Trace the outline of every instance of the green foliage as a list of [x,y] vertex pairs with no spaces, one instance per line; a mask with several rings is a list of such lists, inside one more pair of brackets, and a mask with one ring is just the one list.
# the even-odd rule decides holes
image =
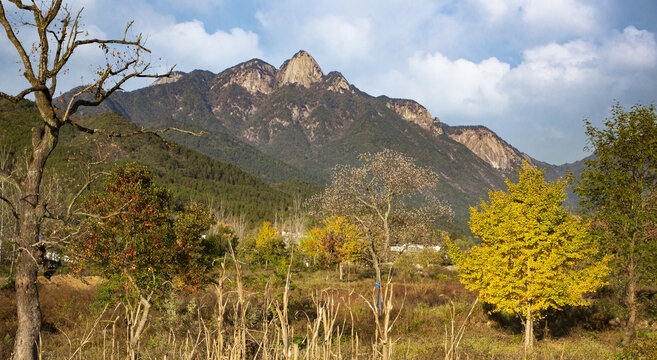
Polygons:
[[648,360],[657,359],[657,332],[647,332],[645,333],[639,333],[630,346],[624,348],[616,357],[617,360]]
[[260,228],[258,234],[254,237],[248,238],[243,241],[240,248],[241,252],[251,264],[272,264],[277,268],[282,268],[287,266],[287,253],[285,243],[283,238],[278,232],[276,228],[272,226],[270,222],[265,221]]
[[[230,213],[243,215],[251,225],[285,212],[292,203],[292,196],[273,188],[254,176],[243,171],[236,166],[218,161],[183,146],[165,142],[157,135],[143,135],[131,137],[109,139],[103,135],[87,135],[67,126],[61,129],[59,143],[48,160],[44,177],[44,186],[52,186],[59,199],[49,203],[64,202],[71,198],[86,178],[84,164],[104,159],[105,163],[99,164],[97,170],[109,171],[114,163],[137,162],[148,167],[154,182],[170,189],[176,204],[195,201],[210,207],[220,205]],[[40,118],[33,103],[26,101],[13,105],[0,98],[0,145],[5,146],[15,164],[9,164],[9,170],[21,165],[25,152],[30,146],[31,128],[37,124]],[[81,124],[93,128],[102,128],[108,131],[128,133],[136,131],[136,126],[115,113],[104,113],[78,120]],[[204,137],[189,136],[201,142],[208,140]],[[304,193],[313,187],[306,184]],[[292,186],[283,186],[287,192]]]
[[219,224],[219,226],[209,235],[203,239],[202,244],[204,253],[208,256],[216,258],[222,257],[228,253],[231,246],[236,250],[238,243],[238,237],[230,226],[225,224]]
[[594,219],[593,228],[594,232],[599,238],[606,252],[614,255],[613,267],[621,285],[635,285],[627,282],[653,284],[657,278],[657,207],[657,116],[654,106],[635,105],[627,112],[618,104],[612,108],[610,117],[606,120],[604,129],[597,129],[587,120],[587,134],[590,144],[594,151],[595,158],[586,162],[587,168],[583,171],[579,185],[576,190],[581,198],[581,205],[589,216]]
[[397,258],[394,263],[395,267],[406,277],[412,278],[419,274],[433,268],[448,264],[447,261],[445,252],[441,250],[440,251],[430,247],[426,247],[418,251],[406,251]]
[[106,182],[102,192],[96,192],[87,197],[82,206],[84,211],[91,216],[84,222],[85,232],[74,245],[80,263],[92,261],[102,264],[109,279],[117,279],[124,284],[124,288],[139,295],[162,292],[171,287],[176,290],[200,288],[211,280],[212,259],[203,252],[202,240],[201,236],[210,226],[212,219],[202,207],[194,205],[177,214],[175,220],[170,210],[171,194],[165,189],[153,184],[150,171],[133,163],[115,167]]
[[597,244],[591,241],[588,223],[574,216],[562,207],[565,196],[566,181],[550,183],[544,181],[543,173],[535,168],[525,165],[520,172],[518,184],[507,181],[508,191],[490,191],[490,202],[482,202],[480,208],[471,208],[471,231],[482,240],[482,247],[472,247],[469,252],[464,253],[454,244],[448,241],[449,255],[459,268],[460,280],[471,290],[478,290],[481,301],[497,305],[496,311],[517,312],[531,323],[531,317],[540,317],[540,312],[549,308],[559,309],[566,305],[583,305],[588,303],[581,297],[605,284],[604,280],[609,271],[607,264],[608,259],[594,260],[598,252]]

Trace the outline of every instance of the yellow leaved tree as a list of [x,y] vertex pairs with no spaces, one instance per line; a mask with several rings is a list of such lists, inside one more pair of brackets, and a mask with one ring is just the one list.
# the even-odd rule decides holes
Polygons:
[[471,208],[470,227],[474,235],[482,239],[482,245],[463,252],[448,240],[449,255],[458,267],[460,280],[470,290],[478,290],[480,300],[497,305],[495,311],[511,312],[519,315],[525,327],[524,344],[525,352],[531,352],[533,347],[533,322],[548,308],[558,309],[566,305],[584,305],[588,302],[582,297],[603,285],[610,270],[607,265],[609,257],[597,258],[598,248],[589,235],[589,224],[562,207],[565,196],[566,181],[545,182],[542,171],[526,164],[519,171],[519,182],[515,184],[507,180],[508,191],[490,191],[490,202],[483,201],[479,208]]
[[323,226],[311,228],[305,237],[300,240],[299,246],[303,253],[311,257],[322,266],[328,266],[339,265],[340,279],[342,279],[342,266],[344,262],[353,261],[357,260],[364,248],[363,235],[358,226],[350,222],[347,218],[340,216],[332,216],[323,220],[322,224]]

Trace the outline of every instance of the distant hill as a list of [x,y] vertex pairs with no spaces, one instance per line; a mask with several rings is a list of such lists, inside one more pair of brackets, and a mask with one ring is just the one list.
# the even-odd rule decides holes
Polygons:
[[[57,146],[47,163],[44,184],[56,184],[55,191],[73,192],[84,176],[85,163],[106,157],[106,163],[101,165],[101,169],[109,169],[113,163],[135,161],[148,167],[152,172],[157,183],[172,190],[176,203],[181,204],[196,201],[217,208],[221,207],[236,214],[243,214],[249,221],[260,221],[264,219],[272,219],[278,214],[285,212],[292,203],[292,195],[273,187],[233,165],[219,161],[181,145],[164,141],[156,135],[140,135],[132,137],[110,139],[101,135],[88,135],[64,126]],[[18,161],[29,144],[31,127],[37,124],[38,114],[32,102],[24,101],[16,105],[0,99],[0,146]],[[136,126],[115,113],[106,113],[82,119],[82,123],[90,126],[118,131],[128,132],[136,130]]]
[[205,137],[198,138],[180,134],[166,135],[170,139],[221,160],[230,162],[270,182],[298,179],[325,185],[335,164],[354,163],[359,153],[379,151],[388,148],[402,152],[437,172],[441,178],[435,194],[451,204],[456,214],[455,224],[448,225],[467,232],[468,208],[487,196],[488,189],[502,189],[506,176],[515,176],[514,169],[525,161],[547,168],[550,175],[562,174],[559,167],[542,163],[518,151],[487,128],[448,126],[433,116],[420,104],[412,100],[370,96],[349,83],[338,71],[325,74],[313,58],[302,50],[277,68],[257,58],[241,63],[218,74],[199,70],[188,73],[175,73],[170,78],[158,80],[151,86],[133,91],[116,93],[99,108],[85,109],[88,114],[115,111],[140,126],[152,128],[170,125],[209,132]]

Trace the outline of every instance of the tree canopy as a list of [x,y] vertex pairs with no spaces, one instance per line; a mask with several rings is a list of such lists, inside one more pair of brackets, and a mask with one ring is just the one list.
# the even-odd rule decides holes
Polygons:
[[194,205],[174,215],[170,209],[172,196],[166,189],[155,186],[147,169],[133,163],[123,166],[116,166],[107,180],[103,191],[92,194],[81,204],[89,217],[84,223],[85,231],[74,246],[80,263],[92,261],[101,265],[109,279],[120,282],[125,292],[123,302],[130,314],[128,321],[130,350],[134,351],[138,345],[139,338],[144,329],[153,300],[170,289],[177,290],[200,289],[211,280],[213,261],[202,235],[210,227],[212,219],[204,209]]
[[599,129],[586,120],[586,132],[595,157],[587,161],[579,185],[576,189],[581,199],[581,205],[587,215],[593,219],[593,233],[598,236],[605,251],[613,255],[614,283],[625,291],[625,301],[630,311],[624,342],[629,342],[634,334],[637,307],[635,294],[641,284],[654,283],[657,278],[657,234],[655,230],[657,222],[657,116],[654,106],[635,105],[628,111],[617,104],[611,108],[611,115],[606,121],[603,128]]
[[349,222],[347,218],[339,216],[332,216],[322,221],[322,226],[311,228],[304,238],[300,239],[299,247],[303,253],[319,262],[320,266],[331,266],[337,264],[341,264],[347,261],[354,261],[358,259],[364,247],[362,240],[363,235],[359,227],[355,224]]
[[381,283],[381,272],[379,264],[383,261],[388,261],[390,256],[390,246],[408,241],[421,242],[432,241],[431,224],[436,217],[451,215],[451,209],[436,199],[429,191],[438,181],[437,175],[432,171],[417,165],[413,159],[401,153],[388,149],[377,153],[365,153],[358,156],[362,166],[339,165],[334,169],[330,186],[322,193],[312,198],[311,202],[319,211],[319,215],[324,218],[335,215],[342,216],[360,227],[369,258],[376,272],[377,282]]
[[569,213],[562,205],[565,198],[566,181],[552,183],[544,181],[543,172],[526,164],[519,172],[519,181],[516,185],[507,180],[508,191],[491,191],[489,203],[483,200],[479,208],[471,208],[470,226],[474,235],[481,238],[482,244],[465,253],[449,241],[449,255],[459,268],[459,277],[468,289],[479,291],[480,300],[497,305],[496,310],[520,314],[525,324],[525,348],[531,349],[533,342],[532,320],[540,316],[540,312],[549,308],[559,309],[566,305],[586,305],[583,296],[605,284],[605,278],[609,271],[607,264],[608,259],[596,260],[598,245],[590,239],[588,222]]

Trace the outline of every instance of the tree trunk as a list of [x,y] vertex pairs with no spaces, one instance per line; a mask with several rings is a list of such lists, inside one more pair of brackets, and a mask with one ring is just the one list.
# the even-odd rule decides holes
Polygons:
[[630,263],[628,266],[628,279],[627,292],[625,301],[627,306],[629,309],[629,316],[627,324],[624,331],[623,338],[623,345],[629,345],[634,337],[636,326],[636,314],[637,310],[636,297],[636,282],[634,262],[633,253],[630,257]]
[[37,348],[41,326],[41,316],[37,285],[37,273],[43,253],[36,244],[39,237],[39,225],[36,212],[36,207],[28,200],[36,198],[25,196],[21,202],[20,213],[20,234],[17,240],[19,248],[19,253],[15,276],[17,316],[18,326],[15,339],[14,352],[14,360],[20,360],[37,359]]
[[381,298],[381,285],[382,281],[381,276],[381,270],[379,260],[377,255],[374,249],[374,245],[370,242],[369,247],[372,258],[372,263],[375,270],[376,276],[376,283],[372,294],[373,298],[373,305],[375,306],[377,315],[381,314],[380,308],[379,306]]
[[527,308],[525,323],[524,346],[525,355],[533,353],[533,342],[534,338],[533,329],[533,320],[531,310],[531,305],[528,305]]
[[[136,314],[130,314],[131,318],[130,331],[130,335],[129,348],[128,350],[130,359],[133,360],[137,358],[137,352],[141,336],[145,328],[146,323],[148,319],[151,306],[150,301],[141,296],[140,297],[140,301],[136,307]],[[131,322],[137,320],[136,324]]]
[[[37,285],[37,273],[43,257],[43,248],[38,246],[41,223],[45,210],[40,202],[40,186],[46,160],[57,143],[58,131],[56,127],[42,125],[32,129],[32,144],[33,148],[27,167],[27,171],[20,183],[21,197],[19,207],[19,233],[17,239],[19,250],[19,256],[16,271],[16,301],[18,326],[15,339],[13,360],[26,360],[37,359],[38,355],[37,348],[41,326],[41,315]],[[37,105],[44,100],[41,94],[35,94]]]
[[382,261],[384,262],[389,261],[390,256],[389,255],[391,239],[390,229],[388,221],[388,214],[387,212],[383,220],[384,230],[385,239],[385,243],[383,244],[383,248]]

